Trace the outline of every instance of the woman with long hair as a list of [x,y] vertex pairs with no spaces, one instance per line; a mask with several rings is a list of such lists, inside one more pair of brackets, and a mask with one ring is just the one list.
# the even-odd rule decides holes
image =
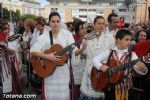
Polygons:
[[[44,51],[52,47],[52,45],[58,44],[62,46],[63,48],[66,47],[71,44],[75,42],[74,41],[72,34],[67,30],[60,27],[61,18],[59,14],[60,13],[55,12],[51,12],[49,16],[49,26],[51,27],[51,31],[44,33],[39,37],[37,42],[34,43],[30,50],[32,57],[36,57],[45,59],[52,62],[56,63],[56,64],[61,60],[59,55],[55,54],[55,52],[46,54]],[[52,75],[48,75],[48,76],[44,78],[42,86],[42,100],[70,100],[70,96],[69,83],[70,80],[69,67],[66,61],[65,63],[58,66],[54,71]],[[82,47],[84,48],[75,51],[75,53],[76,55],[83,52],[83,51],[85,47]],[[72,49],[74,48],[69,48]]]

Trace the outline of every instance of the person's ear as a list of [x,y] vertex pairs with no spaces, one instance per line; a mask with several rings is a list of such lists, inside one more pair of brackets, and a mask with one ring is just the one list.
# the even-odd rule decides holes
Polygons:
[[120,43],[118,42],[122,39],[117,38],[119,39],[116,39],[116,43]]

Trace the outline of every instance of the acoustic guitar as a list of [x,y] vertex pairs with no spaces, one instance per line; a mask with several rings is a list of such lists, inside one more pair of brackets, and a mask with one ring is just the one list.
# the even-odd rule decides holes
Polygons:
[[[122,73],[125,69],[132,67],[140,60],[141,62],[141,60],[145,62],[146,60],[150,60],[150,58],[141,57],[145,59],[141,59],[141,58],[125,63],[118,66],[113,66],[113,65],[105,72],[104,72],[100,70],[98,70],[94,67],[92,68],[91,73],[91,83],[94,90],[98,92],[98,91],[102,91],[106,90],[109,86],[109,85],[114,84],[119,81],[123,79],[124,75]],[[114,65],[118,65],[116,64],[114,63]],[[120,72],[121,71],[121,74]]]
[[61,45],[57,44],[52,45],[51,48],[48,49],[44,51],[45,54],[49,54],[55,52],[57,52],[54,55],[62,56],[60,58],[61,60],[56,63],[53,63],[55,62],[49,60],[43,59],[36,57],[32,57],[31,61],[33,68],[38,76],[41,77],[46,77],[53,74],[53,73],[57,67],[62,66],[66,61],[67,63],[68,57],[69,56],[65,53],[69,52],[69,51],[74,49],[74,47],[81,43],[83,39],[87,39],[89,40],[95,38],[96,38],[97,34],[95,33],[92,33],[88,34],[84,37],[78,41],[75,42],[71,44],[64,48]]

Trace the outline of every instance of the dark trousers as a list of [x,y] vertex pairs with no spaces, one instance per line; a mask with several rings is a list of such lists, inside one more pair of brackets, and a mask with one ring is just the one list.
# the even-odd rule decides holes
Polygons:
[[75,94],[76,100],[78,100],[80,96],[80,86],[82,85],[75,85]]
[[145,81],[143,88],[144,92],[143,93],[142,100],[150,100],[150,81],[148,82],[149,81]]
[[110,87],[106,92],[105,90],[105,100],[115,100],[115,87],[114,86]]
[[143,91],[143,78],[141,77],[132,77],[133,85],[133,86],[129,91],[129,100],[141,100],[142,99]]

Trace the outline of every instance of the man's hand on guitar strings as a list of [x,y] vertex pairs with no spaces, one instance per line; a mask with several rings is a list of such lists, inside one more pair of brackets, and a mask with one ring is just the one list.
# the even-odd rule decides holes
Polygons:
[[61,60],[60,57],[62,56],[53,55],[57,52],[52,52],[54,53],[47,54],[46,60],[47,59],[53,61],[55,63],[56,63]]
[[109,67],[110,66],[104,65],[103,64],[100,68],[101,71],[106,72]]

